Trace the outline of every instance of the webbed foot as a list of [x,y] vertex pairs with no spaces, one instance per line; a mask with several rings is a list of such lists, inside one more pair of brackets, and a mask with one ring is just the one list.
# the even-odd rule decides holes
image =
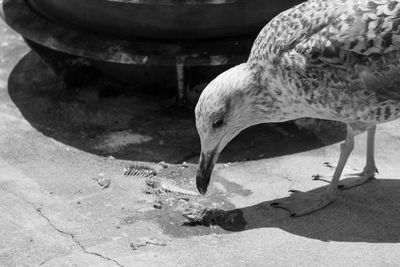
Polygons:
[[[341,176],[341,177],[346,179],[344,179],[339,182],[338,188],[343,189],[347,189],[361,185],[371,179],[374,179],[376,174],[379,172],[375,165],[370,166],[366,166],[362,172],[358,170],[350,168],[345,168],[345,169]],[[320,180],[329,182],[333,175],[325,175],[317,174],[312,176],[312,180]],[[335,170],[336,166],[327,162],[323,164],[330,169]]]

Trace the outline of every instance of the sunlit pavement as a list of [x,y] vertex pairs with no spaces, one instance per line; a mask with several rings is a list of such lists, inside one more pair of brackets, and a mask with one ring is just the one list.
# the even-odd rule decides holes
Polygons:
[[[270,201],[287,196],[290,189],[305,191],[328,185],[322,181],[312,181],[311,174],[327,172],[322,162],[337,162],[340,146],[336,144],[281,156],[217,166],[210,187],[210,203],[241,216],[240,224],[235,221],[230,225],[187,227],[179,223],[185,220],[176,214],[158,211],[152,206],[154,196],[143,193],[143,180],[121,178],[126,161],[93,153],[74,142],[66,142],[61,134],[52,134],[52,129],[46,129],[40,120],[33,120],[20,109],[20,102],[29,105],[29,89],[41,91],[33,86],[44,85],[43,91],[60,86],[51,71],[32,76],[40,65],[38,57],[32,53],[20,60],[30,51],[20,37],[1,22],[0,31],[0,260],[0,266],[252,266],[398,266],[400,247],[400,121],[378,126],[376,146],[376,162],[380,172],[377,179],[356,188],[339,192],[336,201],[324,209],[304,217],[290,218],[288,211],[271,208]],[[363,169],[366,135],[356,137],[356,148],[349,160],[349,166]],[[188,186],[194,188],[195,165],[188,164],[187,173],[177,173],[188,178]],[[103,189],[92,177],[111,177],[111,186]],[[34,97],[43,98],[41,104],[30,108],[49,112],[46,97],[38,94]],[[279,144],[266,143],[265,147],[274,146],[279,152]],[[183,167],[177,165],[169,167],[179,170]],[[144,142],[144,137],[137,137]]]

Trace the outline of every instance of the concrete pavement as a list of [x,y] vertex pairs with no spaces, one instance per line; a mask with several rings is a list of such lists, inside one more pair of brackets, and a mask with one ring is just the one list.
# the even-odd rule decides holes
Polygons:
[[[274,200],[287,196],[289,188],[308,191],[327,185],[322,181],[311,181],[311,174],[327,171],[322,163],[326,161],[336,162],[339,154],[339,144],[323,146],[305,138],[285,137],[282,143],[299,148],[281,154],[279,141],[265,142],[265,149],[272,152],[255,160],[219,165],[214,173],[209,194],[197,201],[203,205],[223,209],[228,220],[212,227],[198,226],[181,226],[185,220],[178,200],[171,196],[164,200],[165,206],[160,209],[152,207],[157,196],[145,193],[147,181],[143,178],[126,178],[122,174],[129,158],[127,150],[137,153],[147,148],[145,143],[113,155],[114,151],[96,151],[95,147],[102,143],[102,132],[95,132],[108,117],[96,117],[79,124],[88,113],[80,113],[92,101],[91,111],[97,105],[105,107],[111,101],[94,98],[92,91],[67,92],[47,67],[32,52],[25,57],[29,50],[18,35],[1,23],[0,31],[0,266],[398,266],[400,253],[400,131],[400,120],[377,127],[376,161],[380,172],[377,179],[357,188],[340,192],[336,201],[324,209],[304,217],[290,218],[287,211],[271,208],[269,204]],[[162,170],[164,176],[176,180],[180,186],[194,191],[195,164],[176,164]],[[365,134],[356,137],[356,147],[347,165],[363,168],[365,151]],[[93,177],[106,177],[112,180],[109,188],[102,189]],[[129,122],[128,109],[122,105],[116,111],[120,120]],[[188,142],[196,137],[187,126],[186,130]],[[55,104],[60,94],[66,99],[75,98],[72,102],[61,100]],[[175,153],[183,155],[186,150],[178,145]],[[161,158],[167,161],[171,154],[160,152]],[[86,130],[84,123],[97,126]],[[165,134],[172,130],[164,127]],[[259,152],[263,149],[248,147]],[[53,107],[63,110],[62,114]],[[113,131],[126,130],[117,128]]]

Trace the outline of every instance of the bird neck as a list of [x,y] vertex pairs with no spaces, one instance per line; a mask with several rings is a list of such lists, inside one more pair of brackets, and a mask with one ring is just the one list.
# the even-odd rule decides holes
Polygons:
[[249,125],[248,126],[261,123],[278,122],[286,121],[302,117],[296,110],[303,110],[300,108],[296,108],[293,98],[287,90],[284,90],[285,86],[279,76],[275,73],[260,69],[250,65],[247,62],[234,67],[223,74],[224,78],[232,83],[231,84],[230,89],[234,88],[235,93],[231,92],[232,95],[246,95],[244,102],[240,104],[242,106],[241,111],[246,114],[246,119]]
[[268,69],[258,69],[252,68],[253,84],[247,89],[247,93],[250,97],[250,105],[252,108],[252,116],[254,119],[255,124],[260,123],[282,122],[304,117],[302,113],[304,110],[293,97],[293,92],[286,90],[285,82],[281,78],[276,71],[271,71]]

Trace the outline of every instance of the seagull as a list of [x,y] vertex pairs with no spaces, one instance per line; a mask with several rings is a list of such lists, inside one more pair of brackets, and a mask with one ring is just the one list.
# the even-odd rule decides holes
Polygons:
[[[306,117],[344,122],[348,128],[345,140],[340,146],[340,156],[329,186],[319,192],[306,192],[295,191],[286,199],[271,205],[289,210],[291,216],[301,216],[323,208],[335,200],[338,188],[349,188],[363,184],[377,173],[374,156],[374,141],[377,124],[394,120],[400,116],[400,1],[386,0],[309,0],[282,12],[266,24],[257,37],[254,42],[247,62],[236,66],[222,73],[209,83],[200,96],[195,109],[196,125],[201,143],[201,151],[198,170],[196,176],[196,185],[199,192],[204,195],[210,182],[211,173],[221,151],[239,132],[253,125],[264,123],[277,123]],[[352,174],[350,179],[339,181],[348,158],[354,147],[354,136],[367,130],[367,141],[366,164],[362,172]]]

